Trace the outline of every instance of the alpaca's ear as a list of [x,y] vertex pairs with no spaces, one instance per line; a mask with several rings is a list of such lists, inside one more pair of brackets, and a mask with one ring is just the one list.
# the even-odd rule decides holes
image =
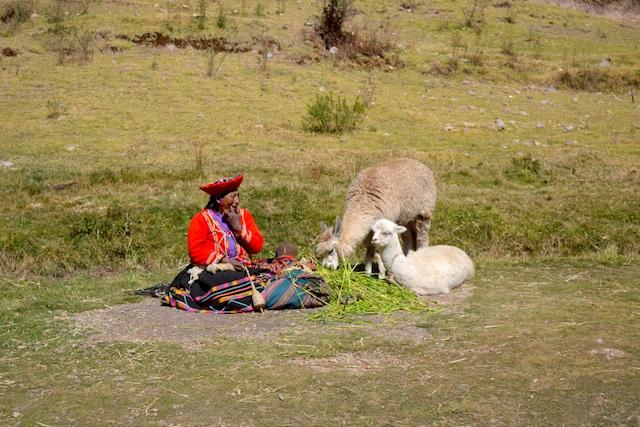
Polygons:
[[321,233],[325,233],[328,229],[328,227],[322,220],[320,223],[320,229]]
[[340,236],[341,230],[341,222],[340,217],[336,216],[333,234],[336,238]]
[[401,234],[407,231],[407,228],[403,226],[396,226],[396,232],[399,234]]

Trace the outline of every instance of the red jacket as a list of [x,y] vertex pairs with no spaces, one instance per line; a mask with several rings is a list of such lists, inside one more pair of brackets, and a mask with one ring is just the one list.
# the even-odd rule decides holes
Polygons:
[[220,223],[220,216],[209,209],[204,209],[193,217],[190,223],[188,233],[188,247],[189,255],[193,264],[206,265],[219,262],[224,257],[230,256],[230,252],[235,244],[237,252],[235,258],[246,264],[251,264],[250,254],[261,252],[263,245],[263,238],[250,212],[245,209],[240,209],[240,213],[242,229],[240,233],[225,233],[224,228]]

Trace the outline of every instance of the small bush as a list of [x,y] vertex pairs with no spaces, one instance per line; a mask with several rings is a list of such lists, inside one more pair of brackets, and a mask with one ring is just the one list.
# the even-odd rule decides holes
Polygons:
[[350,105],[345,98],[329,94],[316,95],[315,99],[307,107],[307,114],[303,119],[302,127],[307,131],[319,133],[341,133],[354,130],[360,124],[364,118],[365,112],[365,107],[359,96],[355,98],[354,104]]
[[640,73],[618,72],[592,67],[582,67],[578,68],[568,68],[561,71],[552,78],[553,82],[557,85],[577,90],[592,91],[618,91],[629,87],[640,88]]
[[68,57],[78,62],[89,62],[93,56],[95,44],[95,33],[91,31],[78,31],[78,29],[72,26],[66,26],[62,23],[58,23],[49,31],[46,42],[49,50],[57,54],[58,64],[64,64]]
[[89,13],[90,6],[93,4],[98,2],[100,0],[75,0],[79,9],[79,14],[80,12],[83,16]]
[[353,57],[355,55],[361,55],[368,58],[381,58],[386,59],[389,65],[401,65],[397,64],[389,63],[390,56],[385,53],[394,49],[395,43],[390,34],[394,33],[390,27],[386,24],[380,25],[364,24],[366,25],[356,26],[353,30],[353,35],[346,38],[342,48],[351,53],[352,59],[358,59]]
[[48,21],[53,24],[59,24],[63,22],[71,12],[70,8],[71,6],[70,2],[66,0],[53,0],[48,7],[45,12]]
[[5,7],[0,8],[0,20],[5,24],[27,22],[34,11],[34,4],[33,0],[12,0],[3,6]]
[[316,31],[324,42],[327,49],[332,47],[341,45],[345,38],[345,34],[343,28],[346,21],[352,13],[352,0],[329,0],[325,2],[319,22],[316,27]]
[[488,0],[472,0],[472,6],[468,10],[464,11],[464,20],[462,25],[465,27],[474,28],[483,28],[486,22],[485,15],[485,11],[488,4]]
[[435,61],[430,65],[429,69],[426,73],[428,74],[444,76],[449,76],[456,73],[459,69],[459,58],[456,56],[451,56],[447,58],[446,62],[442,63]]

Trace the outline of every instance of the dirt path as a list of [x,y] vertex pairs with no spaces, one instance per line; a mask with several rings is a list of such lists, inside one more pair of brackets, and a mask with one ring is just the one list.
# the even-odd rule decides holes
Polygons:
[[[320,332],[331,332],[335,333],[361,331],[375,335],[382,334],[387,338],[419,342],[428,334],[426,330],[415,326],[415,316],[408,313],[396,313],[388,318],[381,316],[366,316],[362,318],[365,324],[358,324],[335,322],[313,322],[306,319],[311,310],[295,310],[267,311],[263,313],[218,315],[212,314],[193,314],[169,307],[161,306],[159,300],[154,298],[146,298],[139,303],[118,305],[104,309],[83,312],[74,317],[76,325],[80,330],[90,330],[90,339],[94,342],[113,342],[117,341],[140,342],[167,342],[191,347],[223,337],[275,340],[282,336],[294,336],[305,333],[311,329]],[[473,292],[473,286],[466,286],[447,295],[431,297],[427,299],[432,305],[444,307],[448,312],[460,312],[464,310],[466,300]]]

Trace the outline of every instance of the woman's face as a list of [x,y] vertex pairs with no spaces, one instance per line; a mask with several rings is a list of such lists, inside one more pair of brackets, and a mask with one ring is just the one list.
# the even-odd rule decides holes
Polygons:
[[239,205],[239,200],[240,200],[238,191],[234,191],[227,194],[221,199],[219,199],[219,208],[221,212],[227,211],[231,207],[237,208]]

